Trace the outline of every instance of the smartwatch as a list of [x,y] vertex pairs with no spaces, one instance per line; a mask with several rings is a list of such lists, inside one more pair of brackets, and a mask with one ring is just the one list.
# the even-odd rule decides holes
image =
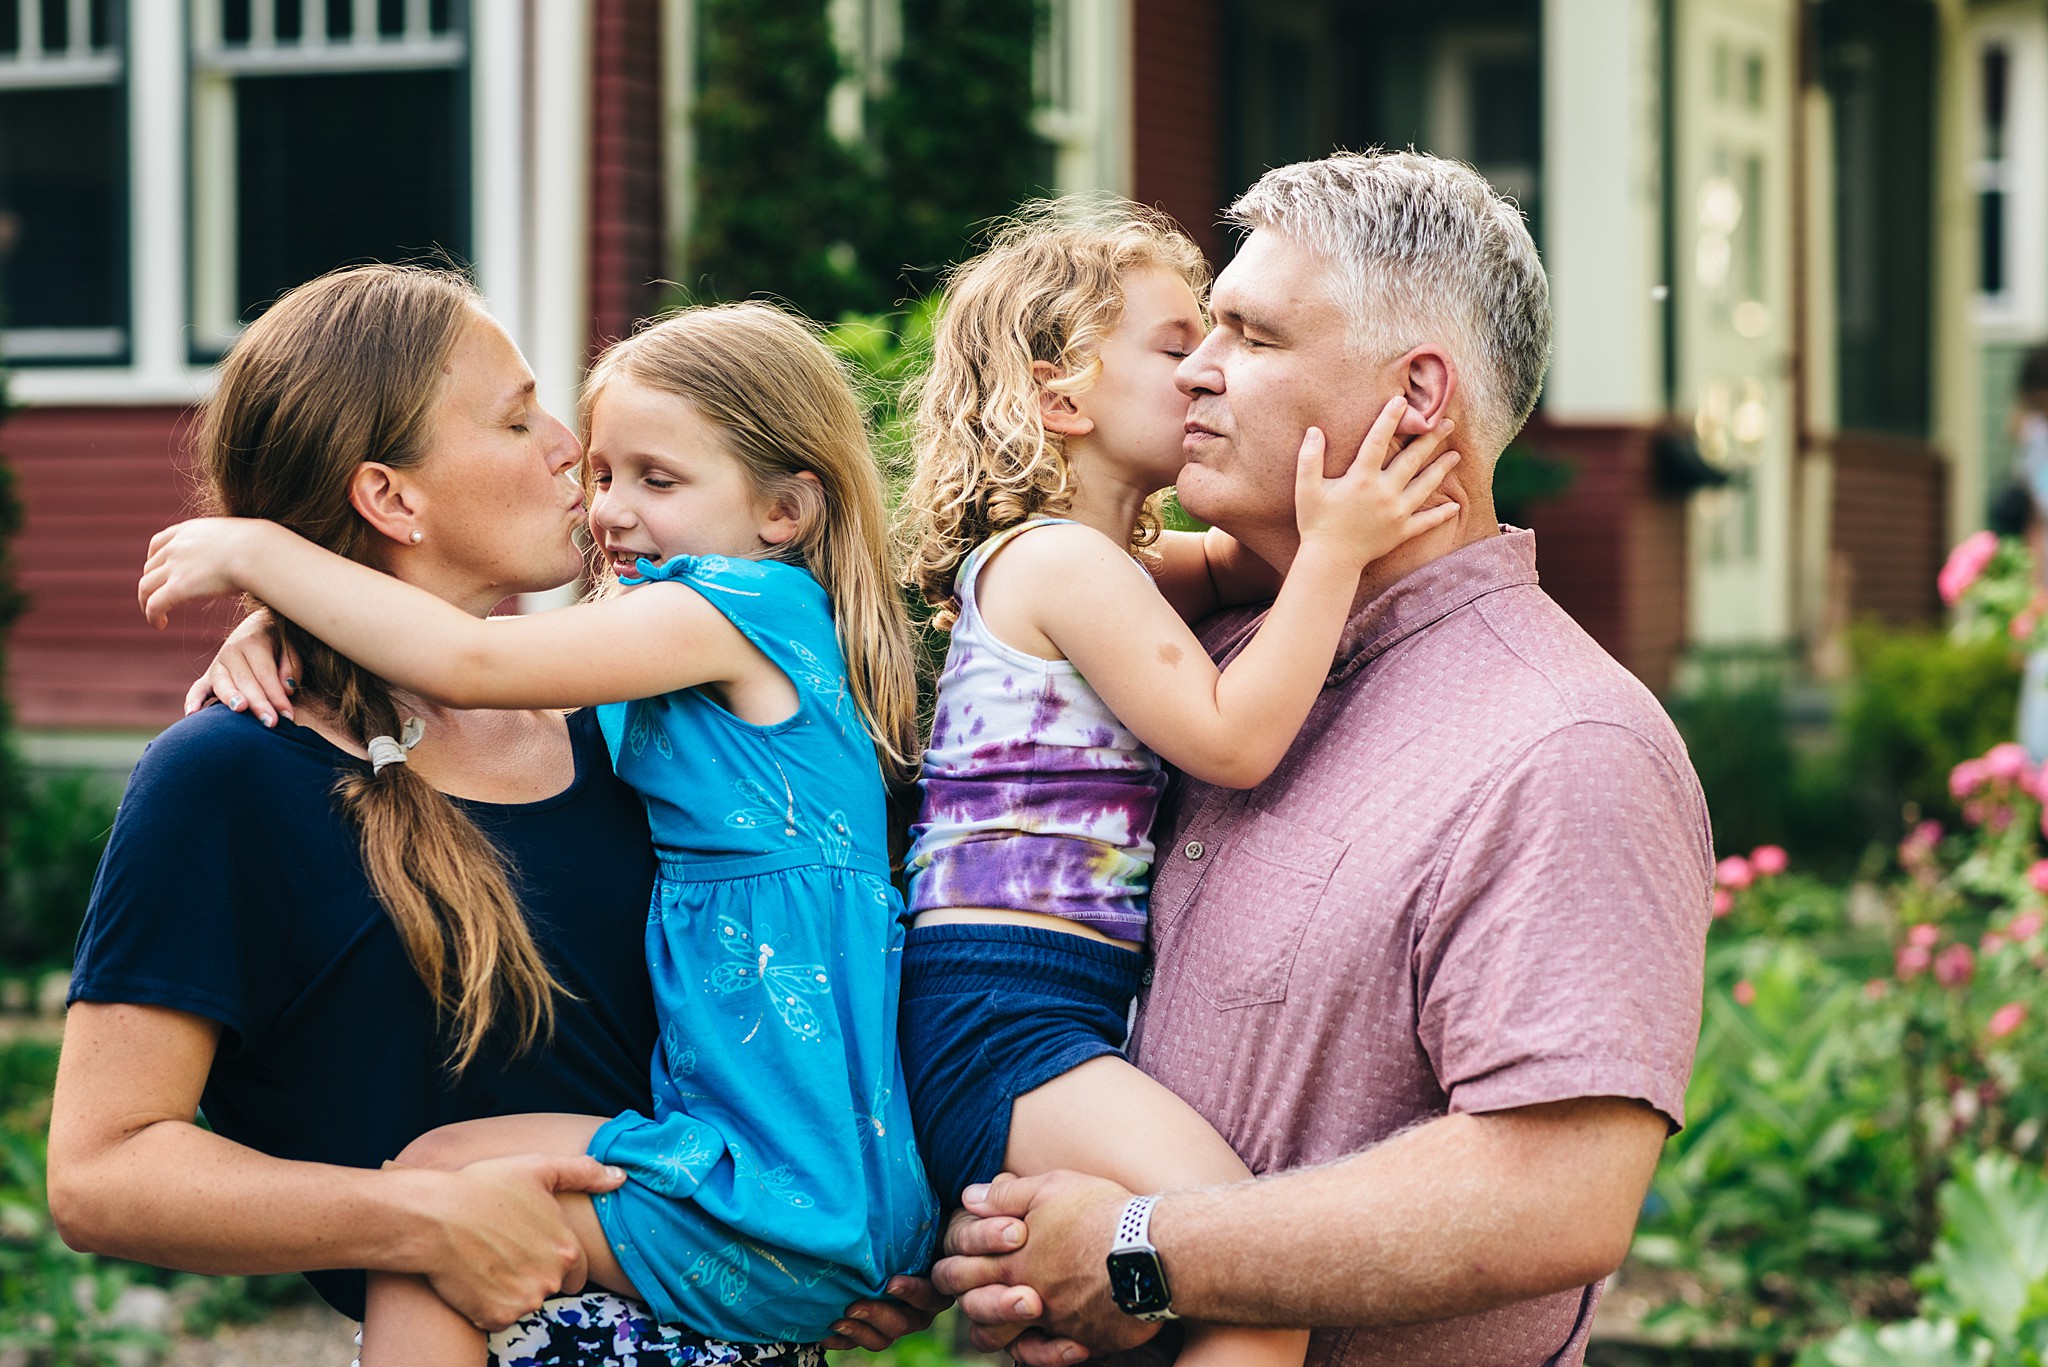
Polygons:
[[1123,1209],[1116,1231],[1115,1243],[1106,1257],[1110,1297],[1122,1311],[1141,1321],[1154,1322],[1178,1318],[1171,1308],[1171,1293],[1157,1249],[1149,1240],[1150,1217],[1157,1195],[1133,1197]]

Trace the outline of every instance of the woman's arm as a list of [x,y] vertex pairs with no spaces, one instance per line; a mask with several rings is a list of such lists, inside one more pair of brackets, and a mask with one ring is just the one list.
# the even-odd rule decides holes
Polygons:
[[681,585],[653,584],[609,600],[512,619],[485,621],[405,581],[327,551],[272,523],[245,519],[195,519],[157,533],[137,592],[147,618],[160,629],[178,604],[245,591],[368,670],[439,705],[458,708],[574,707],[653,696],[686,686],[747,681],[775,668],[708,601]]
[[1322,478],[1322,434],[1311,428],[1298,461],[1296,502],[1303,540],[1278,596],[1255,637],[1226,669],[1219,671],[1190,630],[1119,546],[1085,526],[1052,526],[1023,539],[994,563],[1014,557],[1007,578],[1033,585],[1028,598],[1032,624],[1073,663],[1121,721],[1168,762],[1199,779],[1226,787],[1253,787],[1269,775],[1289,748],[1322,687],[1366,563],[1456,514],[1453,503],[1423,508],[1457,456],[1440,452],[1448,426],[1415,440],[1383,468],[1404,404],[1397,398],[1378,417],[1358,459],[1336,480]]
[[611,1191],[624,1176],[587,1157],[531,1156],[473,1165],[458,1172],[361,1169],[273,1158],[213,1134],[194,1123],[199,1096],[216,1050],[221,1027],[201,1017],[161,1007],[80,1002],[68,1014],[52,1114],[48,1155],[49,1206],[60,1233],[73,1248],[199,1272],[244,1274],[358,1267],[425,1274],[445,1300],[478,1323],[495,1329],[514,1322],[552,1294],[582,1287],[581,1249],[560,1216],[555,1191]]

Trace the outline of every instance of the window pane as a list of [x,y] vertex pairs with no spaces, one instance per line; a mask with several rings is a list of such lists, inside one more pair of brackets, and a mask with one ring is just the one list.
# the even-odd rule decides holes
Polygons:
[[124,327],[119,131],[121,103],[119,87],[100,85],[87,87],[0,90],[0,324],[9,329],[107,329]]
[[245,78],[235,83],[239,140],[236,182],[237,223],[236,302],[240,317],[250,319],[284,290],[340,265],[365,259],[396,260],[422,257],[438,249],[462,260],[469,256],[468,171],[457,112],[466,85],[461,73],[443,70]]

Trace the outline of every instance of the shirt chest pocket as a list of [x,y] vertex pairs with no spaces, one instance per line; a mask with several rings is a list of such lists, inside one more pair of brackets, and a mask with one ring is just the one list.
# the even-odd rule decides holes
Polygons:
[[1337,866],[1348,847],[1348,843],[1263,812],[1257,812],[1210,853],[1213,861],[1189,910],[1185,935],[1187,980],[1214,1007],[1225,1010],[1283,1001],[1303,940]]

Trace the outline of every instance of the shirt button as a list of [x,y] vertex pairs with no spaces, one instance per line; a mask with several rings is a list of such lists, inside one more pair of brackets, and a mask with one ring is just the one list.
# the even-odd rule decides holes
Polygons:
[[1186,858],[1191,861],[1197,861],[1204,857],[1205,851],[1205,845],[1199,840],[1189,840],[1184,847],[1184,853]]

